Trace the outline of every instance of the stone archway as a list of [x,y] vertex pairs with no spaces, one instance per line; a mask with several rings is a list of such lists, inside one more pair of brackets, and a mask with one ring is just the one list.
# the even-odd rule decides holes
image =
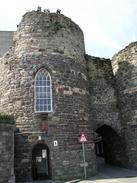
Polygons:
[[102,156],[107,164],[109,164],[119,166],[125,166],[127,164],[126,147],[125,143],[124,138],[123,138],[119,135],[118,134],[114,129],[109,126],[105,125],[104,125],[100,127],[96,130],[96,132],[98,135],[98,136],[95,143],[96,151],[96,155],[98,156]]
[[32,179],[35,180],[42,180],[49,179],[50,177],[50,164],[49,149],[47,145],[43,144],[37,144],[33,147],[32,152]]

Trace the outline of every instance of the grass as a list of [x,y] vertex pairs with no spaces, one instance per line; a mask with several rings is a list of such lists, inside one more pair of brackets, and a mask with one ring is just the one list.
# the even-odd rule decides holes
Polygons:
[[12,116],[4,112],[0,112],[0,122],[4,122],[13,123],[13,121],[14,121]]

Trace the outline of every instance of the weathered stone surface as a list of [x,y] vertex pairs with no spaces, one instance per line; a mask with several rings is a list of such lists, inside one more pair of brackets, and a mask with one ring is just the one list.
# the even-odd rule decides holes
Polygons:
[[[18,31],[15,34],[14,38],[15,48],[15,52],[19,53],[17,57],[20,57],[25,53],[33,54],[38,53],[38,54],[42,53],[44,55],[51,54],[55,54],[55,55],[59,54],[69,56],[67,57],[77,58],[77,61],[80,62],[84,55],[85,50],[84,49],[84,43],[83,34],[81,30],[78,25],[77,25],[68,18],[64,16],[61,14],[52,13],[48,14],[41,12],[31,11],[33,12],[26,13],[18,27]],[[35,49],[35,53],[34,52]]]
[[[125,145],[124,138],[122,132],[121,119],[119,115],[119,110],[118,106],[117,93],[115,86],[115,80],[112,69],[111,63],[109,59],[105,59],[101,58],[93,57],[86,55],[88,73],[89,81],[90,103],[90,120],[89,122],[94,130],[94,132],[96,132],[102,136],[104,152],[105,161],[108,163],[115,165],[122,166],[126,166],[127,162],[127,157],[125,151]],[[111,130],[113,129],[114,131]]]
[[[88,141],[86,145],[86,157],[88,164],[88,170],[87,175],[90,176],[96,172],[95,156],[93,147],[93,131],[89,125],[89,100],[88,102],[89,95],[87,77],[87,73],[85,61],[85,54],[83,38],[83,34],[79,27],[69,19],[63,15],[51,14],[46,14],[42,12],[36,12],[34,11],[24,16],[20,25],[19,26],[14,38],[14,45],[7,55],[1,59],[0,76],[0,94],[1,98],[0,103],[0,109],[14,115],[16,122],[16,126],[19,130],[15,134],[15,170],[16,180],[21,181],[32,180],[32,150],[35,144],[40,143],[44,143],[48,146],[50,153],[50,174],[52,175],[51,179],[63,179],[61,180],[83,177],[83,169],[80,165],[82,161],[82,148],[79,142],[79,138],[82,132],[86,134]],[[53,98],[53,112],[50,117],[45,114],[38,114],[34,112],[34,81],[36,73],[41,68],[47,69],[51,75],[52,80]],[[48,121],[48,133],[42,133],[41,126],[43,120]],[[54,139],[58,141],[58,146],[54,148],[53,143]],[[37,139],[41,135],[41,140]]]
[[137,42],[133,42],[135,43],[132,43],[113,57],[112,62],[112,66],[115,78],[116,78],[116,85],[118,93],[118,100],[122,125],[122,130],[126,140],[128,159],[129,157],[129,166],[136,167],[137,169],[137,152],[136,154],[137,148],[137,132],[136,134],[137,128],[137,89],[136,91],[137,83]]
[[14,32],[12,31],[0,31],[0,57],[2,57],[3,56],[5,52],[7,52],[12,45],[13,43],[13,36]]
[[4,121],[4,122],[0,120],[0,183],[15,183],[14,170],[14,124],[12,124],[8,122]]
[[119,111],[117,107],[117,98],[115,88],[115,81],[112,70],[111,63],[109,59],[103,59],[95,57],[92,57],[87,55],[86,57],[87,61],[88,74],[89,80],[89,88],[91,101],[91,109],[90,107],[91,115],[91,121],[94,125],[94,130],[95,130],[104,124],[113,127],[116,131],[120,133],[121,129],[121,126],[119,118]]
[[[84,40],[83,33],[79,27],[68,18],[61,14],[37,11],[33,11],[25,14],[22,19],[15,34],[12,48],[0,59],[0,110],[8,113],[14,115],[16,123],[15,142],[15,173],[17,181],[31,181],[33,172],[33,151],[36,145],[46,145],[48,150],[49,164],[49,177],[53,179],[62,180],[67,180],[84,177],[83,170],[82,146],[79,140],[81,133],[86,134],[87,142],[85,145],[86,155],[87,175],[90,176],[96,172],[96,162],[95,149],[99,139],[103,144],[105,161],[115,165],[137,167],[137,108],[137,43],[133,43],[114,56],[112,60],[85,55]],[[46,113],[36,113],[34,110],[34,82],[36,74],[41,68],[45,68],[50,73],[52,81],[53,107],[53,112],[48,114]],[[10,157],[9,164],[5,161],[0,167],[0,174],[4,175],[0,179],[7,182],[10,177],[14,178],[13,163],[13,139],[9,139],[9,134],[13,135],[11,129],[0,126],[1,137],[0,144],[0,152],[2,161]],[[11,151],[11,156],[7,155]],[[6,145],[7,139],[9,140]]]

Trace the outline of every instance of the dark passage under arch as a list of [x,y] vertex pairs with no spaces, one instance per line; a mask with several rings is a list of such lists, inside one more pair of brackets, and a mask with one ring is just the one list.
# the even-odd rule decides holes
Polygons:
[[44,144],[39,144],[35,145],[32,151],[32,176],[33,180],[40,180],[49,179],[50,177],[50,163],[49,154],[49,150],[48,146],[47,146]]
[[106,125],[104,125],[102,126],[96,130],[96,132],[98,135],[97,139],[96,137],[95,147],[96,151],[96,155],[104,158],[105,162],[108,164],[119,166],[126,166],[127,163],[126,148],[125,142],[123,138],[117,134],[115,130],[112,128]]

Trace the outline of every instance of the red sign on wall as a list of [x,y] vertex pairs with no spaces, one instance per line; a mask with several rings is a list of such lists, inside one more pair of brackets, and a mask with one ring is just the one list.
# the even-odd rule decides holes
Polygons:
[[87,140],[84,134],[81,134],[80,141],[81,143],[86,142],[87,142]]

